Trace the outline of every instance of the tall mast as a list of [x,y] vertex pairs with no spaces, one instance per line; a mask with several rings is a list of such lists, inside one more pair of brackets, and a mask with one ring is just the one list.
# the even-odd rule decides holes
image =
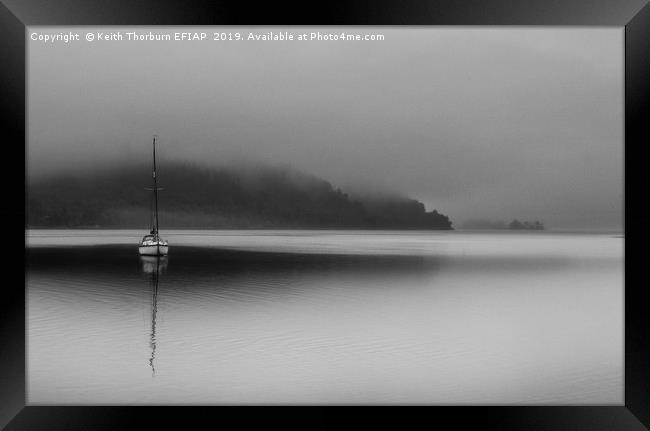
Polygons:
[[159,227],[158,216],[158,193],[156,173],[156,154],[155,150],[156,136],[153,136],[153,169],[152,173],[153,179],[154,204],[154,234],[158,234]]

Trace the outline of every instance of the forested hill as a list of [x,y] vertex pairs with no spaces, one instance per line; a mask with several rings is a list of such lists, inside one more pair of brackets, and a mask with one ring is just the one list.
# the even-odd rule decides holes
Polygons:
[[[374,228],[397,229],[451,229],[452,225],[448,217],[435,211],[426,212],[423,204],[413,199],[394,197],[366,202],[354,199],[325,180],[287,168],[266,167],[244,170],[208,168],[187,164],[167,164],[159,171],[160,203],[160,228]],[[145,228],[149,225],[151,196],[144,188],[151,185],[150,166],[130,166],[82,175],[62,175],[31,181],[28,185],[28,227],[82,227]]]

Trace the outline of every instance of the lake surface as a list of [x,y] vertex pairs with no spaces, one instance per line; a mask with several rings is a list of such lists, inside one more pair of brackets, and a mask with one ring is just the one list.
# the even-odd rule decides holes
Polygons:
[[623,237],[613,234],[575,234],[544,232],[293,231],[168,231],[162,236],[170,242],[170,256],[161,260],[137,256],[137,244],[144,232],[121,230],[32,230],[27,232],[27,397],[30,404],[389,403],[460,404],[621,404],[623,400]]

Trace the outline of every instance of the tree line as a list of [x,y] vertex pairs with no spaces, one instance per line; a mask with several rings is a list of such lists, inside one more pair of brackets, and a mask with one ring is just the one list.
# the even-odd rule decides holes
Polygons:
[[[365,203],[364,198],[353,198],[327,181],[289,168],[260,167],[251,172],[240,172],[235,169],[213,168],[183,163],[169,163],[159,173],[160,201],[160,219],[162,228],[351,228],[404,229],[453,229],[449,218],[435,210],[427,211],[421,202],[405,197],[392,197]],[[27,195],[27,227],[58,227],[75,228],[82,227],[139,228],[148,226],[152,193],[143,189],[151,184],[149,165],[133,165],[120,168],[114,168],[83,176],[62,174],[30,182]]]

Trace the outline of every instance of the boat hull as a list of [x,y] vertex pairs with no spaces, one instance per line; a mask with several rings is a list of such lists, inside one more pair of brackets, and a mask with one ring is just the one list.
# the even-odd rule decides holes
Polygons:
[[139,254],[147,256],[153,256],[168,255],[168,245],[139,245]]

